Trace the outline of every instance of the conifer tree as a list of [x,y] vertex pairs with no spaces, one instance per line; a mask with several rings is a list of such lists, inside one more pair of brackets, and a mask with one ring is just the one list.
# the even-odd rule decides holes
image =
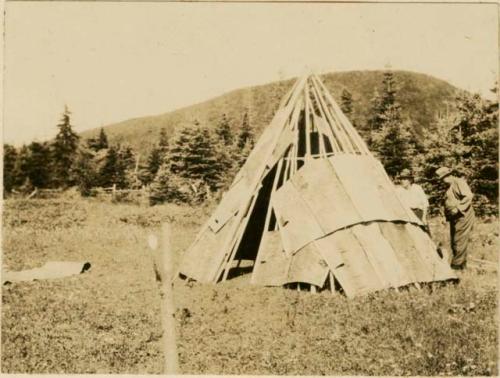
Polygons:
[[236,174],[235,169],[238,168],[238,160],[240,151],[235,151],[234,145],[228,146],[222,145],[215,143],[214,147],[215,157],[218,167],[216,168],[220,171],[218,189],[226,189],[235,174]]
[[116,146],[110,146],[107,151],[104,160],[104,162],[98,174],[99,178],[99,185],[103,187],[109,187],[117,183],[118,179],[117,175],[116,175],[118,163],[118,152]]
[[160,148],[154,146],[147,159],[146,166],[144,167],[144,171],[141,177],[142,177],[141,181],[142,181],[147,185],[151,183],[155,177],[159,169],[163,162]]
[[81,195],[84,196],[88,196],[91,194],[91,190],[97,183],[97,173],[96,162],[94,161],[95,153],[89,148],[82,146],[80,146],[77,152],[76,157],[71,170],[71,173]]
[[9,170],[4,172],[4,177],[8,180],[4,183],[10,190],[17,186],[21,186],[29,178],[29,185],[34,187],[41,188],[49,187],[51,178],[50,174],[51,168],[51,152],[48,143],[32,142],[29,146],[23,145],[18,153],[13,147],[7,147],[4,158],[4,167]]
[[98,142],[96,138],[87,138],[85,142],[87,147],[92,150],[97,151],[99,150],[98,146]]
[[108,148],[108,139],[106,134],[103,128],[101,128],[98,139],[98,149],[104,149]]
[[70,112],[66,106],[60,122],[57,126],[59,131],[52,146],[53,163],[54,171],[54,181],[57,186],[66,187],[72,185],[69,169],[71,167],[75,157],[79,140],[79,136],[73,131],[70,118]]
[[15,187],[16,183],[16,177],[17,173],[15,170],[16,166],[16,162],[18,155],[16,149],[12,146],[8,144],[3,144],[3,185],[4,193],[10,192]]
[[423,182],[430,198],[430,202],[436,210],[442,203],[443,193],[446,188],[435,175],[436,169],[442,166],[447,166],[453,169],[458,176],[465,176],[474,194],[474,205],[478,214],[498,214],[498,102],[486,101],[479,96],[462,93],[456,99],[456,110],[454,116],[447,119],[437,119],[436,126],[432,130],[424,132],[424,154],[418,155],[417,166],[418,179]]
[[161,197],[169,201],[200,202],[213,191],[218,190],[222,181],[222,166],[218,158],[213,136],[208,128],[199,126],[199,122],[195,120],[194,127],[186,127],[179,130],[169,150],[168,157],[159,169],[151,187],[153,201],[159,201]]
[[243,150],[247,144],[252,148],[254,144],[254,135],[249,121],[248,112],[245,112],[244,114],[237,141],[237,147],[241,150]]
[[137,172],[137,178],[140,182],[141,187],[144,185],[150,185],[154,179],[154,178],[155,177],[150,175],[148,168],[146,163],[141,163],[139,164],[139,168]]
[[87,146],[94,151],[98,151],[102,149],[107,149],[108,147],[108,139],[106,134],[103,128],[101,128],[99,135],[96,137],[87,139]]
[[383,76],[382,85],[382,95],[375,89],[374,95],[371,101],[371,116],[368,121],[370,131],[377,131],[382,127],[385,121],[384,113],[390,108],[399,107],[399,105],[396,100],[396,84],[393,72],[391,71],[386,71]]
[[235,156],[236,162],[235,167],[236,165],[236,170],[242,167],[251,152],[253,148],[253,143],[249,140],[244,146],[243,148],[239,150],[237,155]]
[[166,130],[167,129],[163,128],[160,131],[160,133],[158,143],[158,147],[160,150],[161,157],[163,158],[166,153],[168,152],[169,146],[169,142]]
[[29,168],[31,163],[30,158],[30,152],[28,146],[22,145],[17,154],[17,158],[15,163],[14,174],[14,187],[18,187],[22,185],[28,178],[29,172]]
[[129,180],[130,174],[135,168],[135,164],[136,162],[134,153],[131,147],[127,145],[122,145],[118,147],[117,158],[116,170],[115,174],[117,187],[121,188],[125,188],[129,187]]
[[202,127],[194,130],[196,131],[188,144],[188,149],[186,159],[186,163],[185,178],[198,179],[207,184],[212,191],[217,190],[221,177],[221,166],[217,159],[216,152],[214,148],[214,142],[211,134],[208,128]]
[[478,94],[470,95],[465,93],[457,98],[458,121],[453,129],[463,142],[462,164],[466,166],[470,172],[469,177],[471,188],[476,196],[476,205],[481,207],[480,212],[492,213],[498,211],[498,103],[482,99]]
[[149,200],[151,205],[159,204],[165,202],[188,202],[189,198],[185,196],[181,189],[182,184],[182,180],[179,176],[172,173],[168,164],[164,162],[160,167],[150,187],[150,193]]
[[351,120],[352,116],[353,108],[353,100],[352,95],[348,90],[344,88],[342,91],[341,98],[341,104],[340,106],[342,111],[347,117],[347,118]]
[[371,105],[370,116],[368,120],[368,124],[369,136],[367,142],[370,147],[371,144],[371,133],[375,131],[380,129],[383,122],[383,117],[384,109],[382,103],[381,97],[377,89],[375,88],[373,96],[370,101]]
[[498,102],[486,101],[483,105],[483,118],[476,133],[467,139],[466,143],[471,146],[473,179],[472,188],[483,203],[483,214],[498,214],[499,170],[498,160],[499,152],[498,117]]
[[215,131],[215,137],[213,142],[216,160],[219,165],[221,172],[219,187],[223,189],[229,185],[228,181],[233,174],[233,170],[239,152],[234,144],[234,137],[228,120],[225,113],[222,118]]
[[48,143],[33,142],[28,146],[29,152],[28,165],[26,169],[26,172],[33,186],[39,188],[47,188],[50,184],[51,151]]
[[390,176],[395,177],[403,168],[412,168],[417,146],[413,132],[411,122],[403,119],[401,108],[397,100],[396,84],[392,71],[384,72],[383,85],[383,90],[381,95],[376,94],[373,104],[373,112],[370,120],[371,126],[371,130],[369,143],[372,150],[379,158]]
[[159,134],[158,143],[153,146],[148,155],[146,161],[145,165],[141,166],[139,170],[138,177],[143,184],[148,185],[153,181],[161,165],[168,159],[169,147],[169,142],[165,128],[162,128]]
[[[171,189],[169,185],[169,179],[171,174],[168,165],[164,164],[160,166],[157,173],[153,180],[151,180],[151,184],[149,194],[149,199],[150,205],[159,204],[168,201],[168,198],[171,192]],[[149,181],[151,177],[149,175],[148,179]]]
[[446,184],[439,180],[435,173],[438,168],[442,166],[454,167],[462,174],[466,173],[460,165],[460,157],[463,153],[463,144],[454,135],[455,133],[450,126],[441,119],[436,121],[436,126],[431,130],[424,129],[422,139],[424,153],[418,154],[415,158],[415,170],[416,180],[422,185],[431,205],[431,212],[435,212],[441,205],[442,195],[446,188]]
[[142,180],[142,172],[139,170],[130,170],[126,172],[126,178],[127,188],[137,190],[142,188],[144,184]]
[[215,131],[216,135],[218,139],[223,145],[228,146],[232,145],[233,141],[233,136],[231,128],[229,122],[225,113],[224,113],[221,120],[218,125]]
[[[187,171],[187,157],[190,153],[190,148],[189,144],[195,133],[195,129],[192,127],[185,127],[179,130],[170,149],[168,163],[170,171],[174,174],[183,176]],[[197,123],[195,121],[195,126]]]
[[416,150],[416,146],[411,129],[411,123],[409,120],[403,121],[400,115],[400,111],[398,107],[392,106],[385,111],[384,116],[384,122],[379,130],[372,132],[372,150],[380,160],[389,176],[395,178],[404,168],[411,169]]
[[397,91],[396,86],[396,82],[392,71],[385,71],[384,74],[382,83],[383,85],[383,90],[381,99],[382,109],[380,110],[384,111],[396,103],[396,95]]

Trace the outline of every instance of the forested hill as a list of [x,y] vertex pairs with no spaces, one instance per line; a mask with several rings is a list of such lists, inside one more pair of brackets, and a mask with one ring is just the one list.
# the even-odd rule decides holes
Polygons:
[[[136,150],[144,153],[156,142],[161,128],[165,128],[169,136],[179,127],[193,124],[196,119],[202,125],[214,127],[225,113],[231,125],[234,129],[240,126],[244,113],[248,112],[250,123],[258,136],[272,118],[282,97],[291,86],[295,80],[288,80],[236,90],[204,102],[163,114],[132,119],[103,127],[111,143],[127,143]],[[434,122],[437,113],[446,111],[446,101],[453,101],[459,90],[445,81],[423,74],[404,71],[394,71],[394,77],[397,84],[397,98],[402,107],[403,114],[411,120],[418,134]],[[359,128],[363,128],[371,110],[371,101],[376,91],[382,92],[383,71],[351,71],[332,73],[321,75],[322,80],[338,102],[343,90],[347,89],[353,96],[353,113],[352,120]],[[84,138],[96,136],[99,128],[82,133]]]

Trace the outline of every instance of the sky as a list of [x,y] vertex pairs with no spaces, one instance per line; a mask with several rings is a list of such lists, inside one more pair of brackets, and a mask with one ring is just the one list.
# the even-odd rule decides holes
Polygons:
[[18,144],[51,139],[57,132],[56,126],[66,103],[72,113],[72,121],[76,132],[136,117],[162,113],[209,99],[234,89],[297,76],[311,69],[317,73],[338,71],[391,68],[422,72],[448,81],[455,86],[488,96],[498,75],[498,12],[495,4],[325,4],[227,3],[41,2],[6,2],[5,18],[3,142]]

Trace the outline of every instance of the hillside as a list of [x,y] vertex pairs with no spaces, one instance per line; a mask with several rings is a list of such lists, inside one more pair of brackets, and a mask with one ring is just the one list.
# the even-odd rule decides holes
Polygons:
[[[112,143],[127,143],[137,150],[145,152],[156,142],[161,128],[165,128],[169,136],[173,135],[176,128],[192,124],[196,118],[202,125],[215,126],[225,112],[233,128],[239,127],[244,112],[248,111],[250,122],[258,135],[272,118],[281,98],[291,86],[294,80],[288,80],[236,90],[204,102],[163,114],[132,119],[105,126],[105,130]],[[405,113],[412,121],[418,134],[432,123],[437,113],[445,109],[445,101],[453,101],[458,89],[444,81],[424,74],[395,70],[394,75],[398,86],[399,100]],[[352,121],[361,128],[365,125],[371,106],[370,102],[376,90],[380,90],[384,71],[351,71],[325,74],[320,77],[336,100],[340,103],[340,96],[344,87],[353,94],[354,112]],[[84,138],[95,136],[99,128],[81,133]]]

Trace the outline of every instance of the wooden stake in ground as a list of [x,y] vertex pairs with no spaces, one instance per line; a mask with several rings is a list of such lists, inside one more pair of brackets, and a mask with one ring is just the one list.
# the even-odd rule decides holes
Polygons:
[[164,373],[170,375],[179,374],[176,336],[175,307],[172,284],[172,276],[174,271],[173,266],[171,244],[171,237],[170,224],[164,223],[162,227],[161,244],[160,252],[162,257],[159,263],[161,283],[161,315],[163,330],[164,366]]

